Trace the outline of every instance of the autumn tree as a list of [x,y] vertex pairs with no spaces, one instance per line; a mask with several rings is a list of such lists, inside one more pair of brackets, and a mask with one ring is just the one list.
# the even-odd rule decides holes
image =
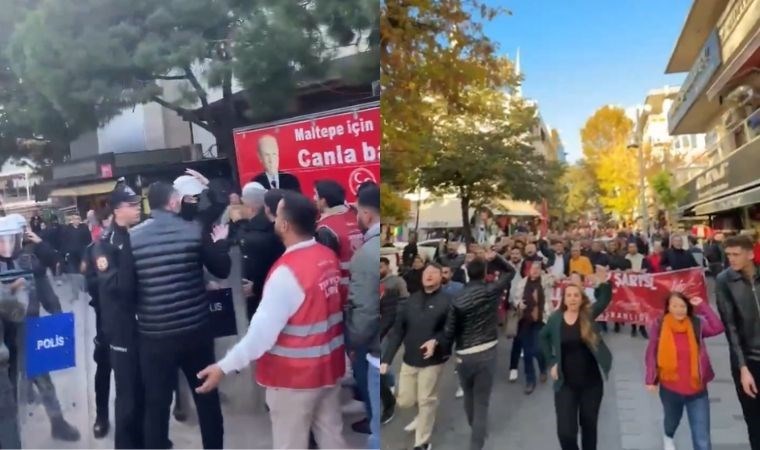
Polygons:
[[592,171],[584,161],[580,162],[570,166],[565,170],[560,180],[559,186],[564,187],[564,191],[560,198],[562,208],[568,219],[576,220],[591,211],[598,209],[597,201],[598,195],[597,188]]
[[685,190],[676,186],[672,174],[666,170],[661,170],[651,178],[650,183],[656,199],[658,206],[662,208],[665,212],[668,223],[672,223],[671,221],[674,210],[678,204],[687,194]]
[[453,115],[487,115],[484,110],[491,106],[481,102],[479,97],[462,95],[470,90],[505,89],[516,86],[519,81],[508,59],[496,55],[496,44],[484,35],[482,25],[504,11],[487,5],[483,0],[387,0],[381,3],[381,82],[383,90],[381,100],[384,156],[381,162],[384,183],[393,187],[397,194],[415,187],[415,169],[429,164],[437,158],[432,136],[437,115],[433,103],[446,105],[447,113]]
[[[379,14],[376,0],[342,1],[338,0],[279,1],[275,0],[174,0],[152,1],[91,0],[61,1],[44,0],[17,21],[7,53],[14,73],[38,92],[66,118],[66,122],[75,129],[93,129],[135,104],[155,102],[213,134],[221,154],[233,152],[232,129],[239,124],[234,84],[241,85],[253,113],[249,119],[268,117],[292,101],[296,89],[305,79],[317,80],[330,73],[332,61],[340,48],[369,48],[356,59],[361,66],[350,69],[351,74],[369,81],[378,77]],[[27,2],[32,0],[3,0],[10,3]]]
[[442,114],[438,119],[429,148],[436,159],[423,165],[416,172],[419,185],[436,194],[456,194],[460,200],[463,227],[465,239],[471,239],[469,207],[485,205],[507,197],[522,200],[538,200],[547,195],[551,185],[550,167],[542,156],[535,151],[530,144],[531,129],[535,123],[535,109],[519,98],[509,97],[498,91],[485,90],[477,93],[471,92],[465,95],[481,95],[481,101],[493,108],[499,107],[501,116],[455,115]]
[[620,218],[631,218],[639,197],[639,167],[636,149],[628,148],[627,144],[633,125],[632,121],[625,115],[625,111],[621,108],[613,106],[604,106],[596,111],[586,122],[581,132],[582,147],[585,160],[594,176],[594,180],[599,190],[599,201],[606,212],[615,214]]

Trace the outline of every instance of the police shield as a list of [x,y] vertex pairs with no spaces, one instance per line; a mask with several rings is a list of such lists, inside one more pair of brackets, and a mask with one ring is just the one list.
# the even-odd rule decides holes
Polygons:
[[87,368],[92,363],[88,357],[92,346],[86,336],[94,333],[94,325],[90,319],[84,277],[77,274],[69,274],[58,277],[28,271],[23,276],[26,285],[16,295],[28,295],[28,307],[26,313],[21,321],[9,324],[15,335],[15,339],[6,333],[6,341],[10,348],[11,374],[16,374],[11,382],[16,386],[16,407],[22,448],[91,448],[91,432],[81,427],[92,423],[88,399],[90,379]]

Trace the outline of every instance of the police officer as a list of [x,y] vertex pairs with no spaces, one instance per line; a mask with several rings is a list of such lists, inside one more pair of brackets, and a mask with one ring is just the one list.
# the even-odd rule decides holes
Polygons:
[[[57,261],[57,253],[29,229],[24,217],[18,214],[11,214],[5,218],[7,225],[16,227],[18,233],[16,241],[19,245],[15,246],[12,254],[4,253],[0,254],[0,272],[16,270],[30,271],[33,276],[33,285],[28,288],[28,305],[26,318],[40,317],[40,306],[49,314],[57,314],[62,312],[61,303],[54,290],[47,275],[47,269],[52,267]],[[32,386],[36,387],[51,425],[51,436],[55,439],[63,441],[74,442],[80,439],[79,430],[65,420],[50,373],[46,373],[29,380],[32,385],[22,386],[28,392],[30,402],[34,395]],[[18,390],[18,355],[20,350],[16,338],[22,331],[23,323],[5,323],[5,343],[9,351],[9,370],[12,383]]]
[[110,228],[104,232],[92,251],[99,288],[99,305],[104,336],[109,345],[111,366],[114,372],[116,396],[115,405],[115,448],[144,448],[143,430],[144,408],[144,392],[139,363],[137,339],[135,272],[130,243],[129,228],[140,221],[140,197],[126,184],[120,183],[111,194],[110,203],[113,210],[113,220]]
[[[2,339],[0,339],[0,448],[21,448],[19,431],[15,388],[9,373],[10,357],[9,350]],[[6,272],[0,275],[1,280],[0,287],[0,338],[4,336],[5,329],[4,324],[20,323],[24,320],[28,303],[28,293],[25,279],[10,275]],[[10,224],[5,216],[0,221],[0,258],[11,258],[15,252],[15,240],[20,239],[20,231],[14,224]]]
[[95,381],[95,392],[96,418],[93,427],[93,434],[96,439],[101,439],[107,434],[110,428],[109,416],[110,384],[111,377],[110,350],[103,328],[103,323],[100,305],[100,289],[98,273],[96,266],[96,258],[94,250],[99,241],[95,241],[86,248],[83,260],[82,272],[86,278],[88,292],[91,298],[90,305],[94,309],[96,320],[96,335],[94,339],[94,352],[93,357],[96,364]]

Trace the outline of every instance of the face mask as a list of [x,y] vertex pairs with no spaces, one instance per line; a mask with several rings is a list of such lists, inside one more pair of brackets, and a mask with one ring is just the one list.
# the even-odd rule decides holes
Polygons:
[[188,221],[192,221],[196,218],[199,208],[198,203],[192,203],[182,202],[180,212],[180,216],[184,219]]

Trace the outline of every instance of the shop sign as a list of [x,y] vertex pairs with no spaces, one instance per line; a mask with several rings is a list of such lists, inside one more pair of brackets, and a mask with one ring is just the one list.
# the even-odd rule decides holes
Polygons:
[[708,168],[695,178],[686,183],[683,187],[688,193],[680,205],[684,207],[711,200],[760,183],[757,173],[757,169],[760,165],[760,139],[755,139],[720,162]]
[[727,61],[739,47],[743,40],[753,28],[760,16],[760,5],[758,0],[734,0],[726,10],[718,25],[718,32],[722,48],[722,53]]
[[696,101],[705,89],[712,76],[718,69],[721,63],[719,39],[717,30],[713,30],[708,37],[706,42],[692,68],[689,72],[681,88],[674,104],[669,113],[669,130],[672,134],[673,131]]

